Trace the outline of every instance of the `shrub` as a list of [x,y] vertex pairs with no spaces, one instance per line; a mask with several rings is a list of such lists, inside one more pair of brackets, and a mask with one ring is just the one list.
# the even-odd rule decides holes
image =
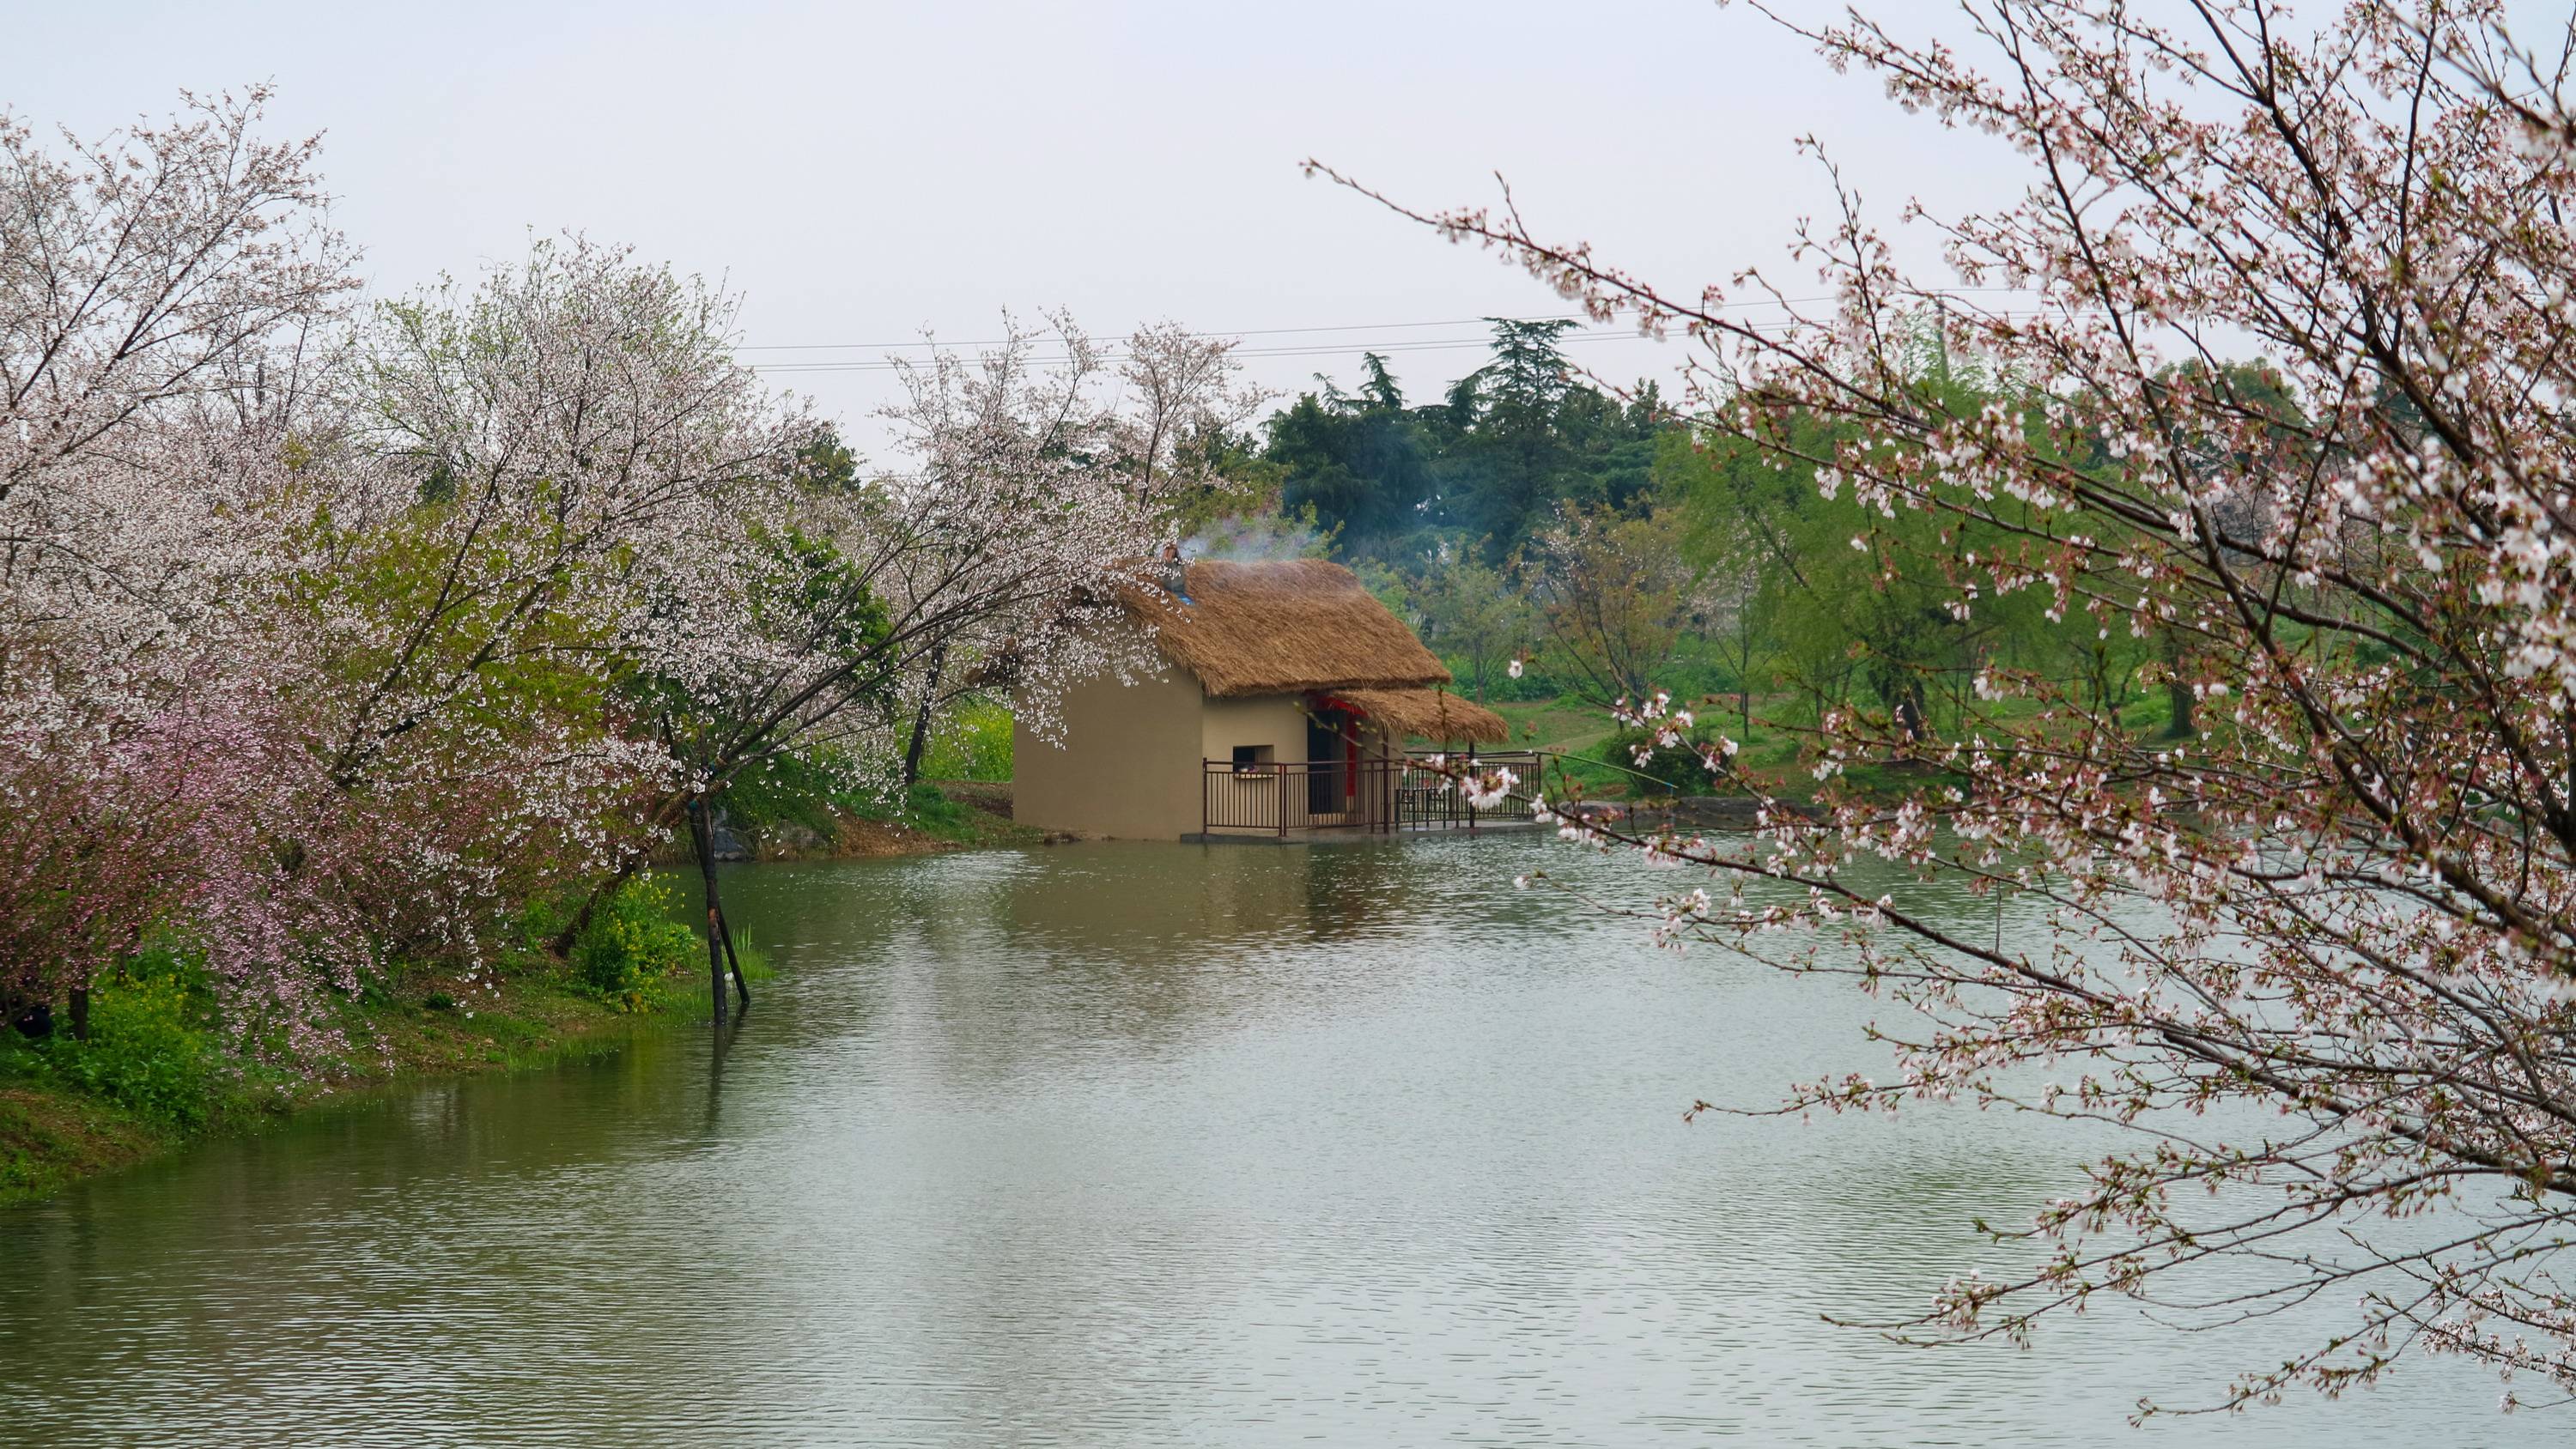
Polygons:
[[1014,778],[1013,717],[1007,706],[991,701],[972,701],[960,704],[933,734],[922,766],[925,778],[985,782],[1005,782]]
[[853,789],[854,771],[845,757],[827,749],[810,755],[793,751],[776,755],[729,785],[718,806],[726,822],[750,839],[768,838],[787,825],[801,826],[828,840],[837,828],[835,809],[857,809],[865,797]]
[[[1710,742],[1705,738],[1690,738],[1680,745],[1656,746],[1652,732],[1624,728],[1604,741],[1595,752],[1598,758],[1614,767],[1626,778],[1631,796],[1680,796],[1707,795],[1717,791],[1717,780],[1701,753]],[[1638,752],[1641,747],[1646,751],[1641,762]]]
[[62,1017],[43,1049],[52,1073],[61,1081],[141,1115],[185,1129],[203,1122],[210,1106],[217,1060],[209,1031],[200,968],[172,952],[157,950],[138,954],[118,977],[101,980],[91,992],[88,1040],[72,1039]]
[[670,888],[648,872],[631,878],[601,904],[572,948],[571,961],[583,985],[632,1012],[661,1004],[668,977],[695,959],[701,943],[689,927],[672,918]]

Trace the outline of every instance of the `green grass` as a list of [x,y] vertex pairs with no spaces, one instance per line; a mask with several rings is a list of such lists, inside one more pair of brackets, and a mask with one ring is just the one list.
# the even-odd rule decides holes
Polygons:
[[[852,781],[848,773],[811,761],[785,757],[734,784],[721,799],[728,822],[757,842],[762,854],[889,854],[911,849],[1017,843],[1027,834],[1007,819],[1011,734],[1008,711],[988,710],[975,715],[972,749],[932,749],[924,762],[931,775],[898,795]],[[943,774],[933,767],[953,767],[970,773]]]
[[[80,1178],[126,1165],[208,1136],[257,1130],[308,1104],[408,1078],[537,1068],[617,1049],[641,1022],[705,1014],[703,940],[671,916],[670,901],[647,887],[605,913],[584,946],[641,924],[642,954],[618,957],[616,991],[598,981],[599,961],[577,965],[510,942],[479,972],[412,966],[375,975],[355,994],[330,1000],[325,1013],[345,1044],[289,1074],[225,1034],[201,971],[185,952],[159,946],[139,953],[92,990],[89,1040],[74,1040],[60,1012],[55,1034],[37,1042],[0,1029],[0,1205],[45,1196]],[[771,973],[765,957],[739,944],[747,976],[756,984]],[[554,911],[531,910],[520,933],[533,939],[550,926]],[[664,915],[635,920],[639,900]]]
[[202,966],[187,953],[163,946],[138,952],[117,976],[91,992],[88,1039],[75,1039],[66,1027],[43,1041],[27,1043],[14,1066],[23,1078],[51,1081],[115,1107],[149,1124],[184,1132],[201,1126],[227,1084],[219,1080],[219,1046],[211,1029],[212,999]]
[[1566,795],[1569,784],[1581,798],[1614,799],[1649,793],[1667,793],[1652,781],[1639,778],[1631,757],[1617,746],[1622,732],[1606,711],[1572,697],[1490,705],[1512,727],[1511,747],[1536,750],[1549,757],[1547,787],[1551,794]]
[[1497,703],[1489,706],[1512,727],[1511,747],[1533,749],[1549,753],[1587,754],[1614,731],[1614,723],[1603,710],[1569,697],[1517,703]]
[[6,1063],[0,1063],[0,1207],[49,1195],[83,1177],[134,1163],[169,1149],[184,1137],[104,1102],[75,1093],[8,1080]]
[[936,783],[926,780],[914,784],[900,800],[859,799],[850,803],[851,813],[862,818],[898,824],[940,840],[961,840],[970,838],[973,825],[971,808],[948,798]]
[[[1562,797],[1570,786],[1585,799],[1619,799],[1657,792],[1657,786],[1636,776],[1630,757],[1616,748],[1617,728],[1604,710],[1571,698],[1490,704],[1512,727],[1511,745],[1550,755],[1548,791]],[[1688,702],[1699,733],[1736,739],[1740,764],[1778,797],[1794,801],[1810,800],[1822,784],[1813,777],[1804,723],[1812,717],[1811,705],[1788,693],[1754,696],[1749,730],[1732,694]],[[1927,780],[1922,768],[1860,760],[1848,766],[1836,779],[1843,788],[1862,794],[1889,793],[1921,786]],[[2141,692],[2122,710],[2121,723],[2143,743],[2165,738],[2169,705],[2161,690]],[[2007,723],[2031,720],[2041,711],[2033,701],[2017,699],[1981,705],[1984,714]],[[1947,708],[1935,708],[1937,727],[1949,729]]]
[[1012,780],[1014,767],[1013,717],[1007,705],[996,701],[969,701],[959,704],[935,730],[927,748],[922,767],[925,777],[936,780],[998,783]]
[[916,782],[901,803],[865,800],[856,802],[850,813],[858,819],[897,828],[921,840],[943,846],[975,847],[1024,843],[1038,834],[1009,820],[1007,783],[952,780]]

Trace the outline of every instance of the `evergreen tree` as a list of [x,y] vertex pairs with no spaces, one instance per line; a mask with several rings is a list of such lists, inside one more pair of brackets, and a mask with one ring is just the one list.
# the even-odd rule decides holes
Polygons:
[[1557,502],[1576,495],[1576,451],[1558,425],[1573,386],[1559,341],[1575,324],[1563,320],[1529,321],[1489,318],[1494,328],[1494,360],[1471,376],[1472,392],[1453,390],[1452,407],[1472,396],[1473,416],[1443,469],[1449,519],[1471,534],[1485,537],[1494,557],[1504,556],[1549,516]]
[[1380,355],[1363,355],[1364,382],[1357,396],[1344,393],[1331,380],[1319,377],[1320,391],[1305,393],[1268,421],[1266,459],[1280,470],[1282,506],[1292,515],[1311,509],[1318,527],[1335,533],[1349,552],[1384,556],[1396,542],[1421,528],[1430,485],[1421,437],[1403,407],[1402,394]]

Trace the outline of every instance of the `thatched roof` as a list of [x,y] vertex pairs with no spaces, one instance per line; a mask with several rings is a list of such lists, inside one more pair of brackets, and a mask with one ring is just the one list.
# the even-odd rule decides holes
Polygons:
[[1509,724],[1493,711],[1442,690],[1425,688],[1396,690],[1342,689],[1331,691],[1331,697],[1356,707],[1369,719],[1398,737],[1420,737],[1439,742],[1499,743],[1509,740]]
[[[1202,560],[1186,564],[1178,601],[1143,586],[1126,591],[1130,611],[1155,629],[1162,652],[1197,676],[1209,697],[1227,697],[1319,691],[1400,690],[1447,684],[1452,677],[1435,656],[1343,566],[1320,560],[1253,562]],[[1151,565],[1142,576],[1155,578]]]

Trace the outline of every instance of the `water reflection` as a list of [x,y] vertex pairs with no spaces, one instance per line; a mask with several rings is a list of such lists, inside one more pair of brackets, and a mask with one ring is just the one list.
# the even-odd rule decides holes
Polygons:
[[[2111,1311],[2048,1336],[2049,1353],[1916,1352],[1822,1325],[1817,1315],[1903,1312],[1951,1272],[2002,1261],[1967,1222],[2016,1216],[2066,1183],[2083,1143],[1998,1114],[1937,1113],[1897,1130],[1869,1121],[1679,1120],[1694,1097],[1762,1102],[1782,1080],[1876,1065],[1858,1030],[1876,1009],[1837,984],[1649,951],[1632,931],[1506,884],[1534,864],[1590,882],[1585,858],[1527,838],[1302,848],[1109,846],[743,870],[726,889],[782,971],[720,1050],[695,1031],[648,1037],[620,1056],[534,1077],[421,1089],[166,1162],[0,1218],[0,1246],[20,1271],[0,1286],[0,1422],[29,1443],[155,1443],[1604,1443],[1739,1435],[1760,1444],[2101,1444],[2141,1393],[2184,1395],[2267,1350],[2263,1334],[2175,1339]],[[2428,1367],[2358,1400],[2149,1432],[2150,1440],[2272,1442],[2554,1442],[2549,1421],[2498,1419],[2479,1375]],[[1988,902],[1932,903],[1983,923]]]

